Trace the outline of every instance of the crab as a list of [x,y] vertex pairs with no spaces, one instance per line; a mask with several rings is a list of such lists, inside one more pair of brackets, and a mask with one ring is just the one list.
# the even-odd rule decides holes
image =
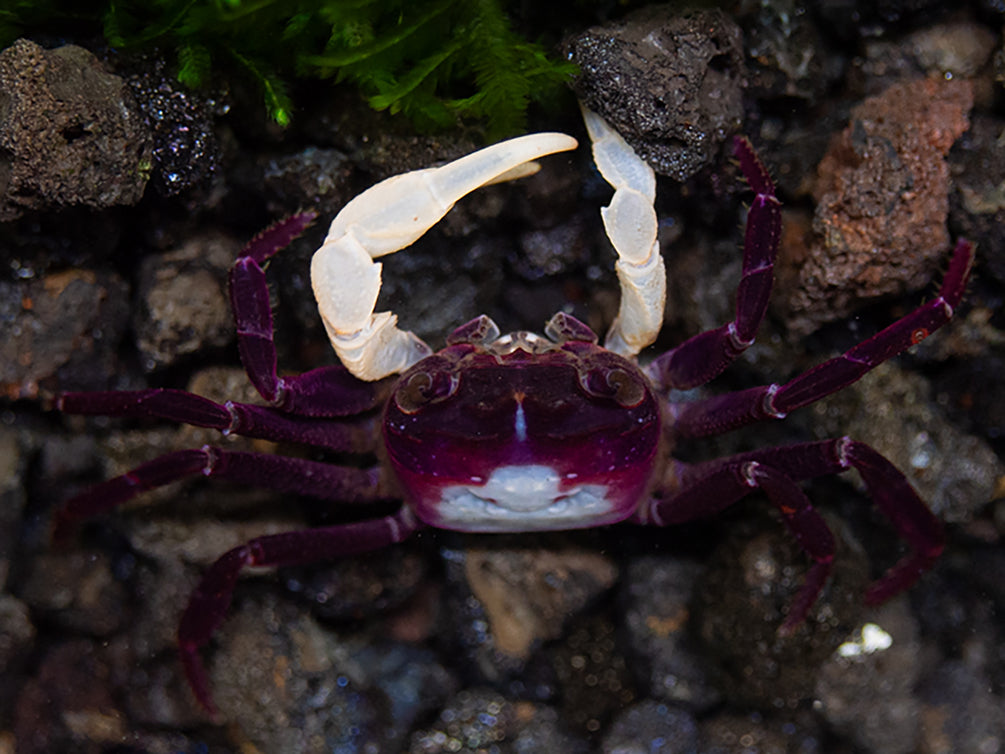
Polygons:
[[709,382],[751,345],[768,306],[782,215],[772,181],[747,139],[736,137],[733,152],[754,195],[748,211],[742,269],[733,320],[640,364],[638,356],[658,335],[663,319],[666,277],[657,237],[654,172],[600,116],[583,110],[596,166],[615,191],[611,203],[600,212],[616,255],[621,307],[602,344],[591,328],[565,313],[555,314],[541,335],[522,331],[505,335],[484,315],[455,329],[436,353],[414,334],[398,328],[395,314],[375,311],[382,267],[373,259],[404,249],[437,223],[459,199],[484,185],[532,174],[543,156],[577,148],[576,139],[560,133],[531,134],[493,145],[450,163],[389,178],[356,197],[337,214],[311,265],[312,283],[324,325],[340,363],[293,376],[279,376],[264,265],[315,218],[303,212],[273,226],[247,245],[230,272],[230,292],[240,354],[248,376],[267,405],[214,401],[176,389],[74,393],[61,395],[57,406],[66,413],[164,419],[257,438],[302,443],[342,454],[377,452],[378,466],[365,468],[207,446],[169,453],[70,498],[57,515],[57,530],[64,533],[81,519],[109,510],[149,489],[191,476],[205,475],[344,504],[401,502],[395,512],[368,520],[259,537],[225,553],[205,572],[180,621],[177,641],[186,677],[200,705],[216,714],[200,653],[225,617],[238,577],[245,568],[294,566],[372,551],[401,542],[424,526],[470,532],[528,532],[604,526],[624,521],[653,526],[674,525],[721,511],[758,489],[764,493],[807,555],[811,565],[778,631],[789,634],[803,622],[829,577],[835,538],[798,483],[856,468],[872,498],[909,550],[866,591],[866,602],[879,603],[910,587],[943,551],[942,526],[898,469],[871,447],[847,437],[768,448],[694,464],[675,460],[671,453],[680,442],[777,419],[839,390],[946,324],[963,295],[974,257],[970,243],[958,241],[937,297],[846,352],[785,382],[681,402],[667,397]]

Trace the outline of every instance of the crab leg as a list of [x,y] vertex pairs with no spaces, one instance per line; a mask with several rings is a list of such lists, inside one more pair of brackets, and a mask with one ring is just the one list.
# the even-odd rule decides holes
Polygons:
[[639,523],[661,526],[687,521],[721,511],[760,487],[781,513],[787,526],[814,563],[780,630],[784,633],[791,632],[805,617],[826,580],[834,550],[832,533],[794,482],[854,469],[858,471],[873,501],[911,549],[869,587],[865,597],[868,604],[878,604],[907,589],[930,568],[943,550],[944,536],[941,523],[925,505],[904,476],[890,461],[866,444],[843,437],[835,439],[758,450],[694,465],[678,464],[675,470],[680,479],[671,490],[657,490],[655,497],[641,508],[635,519]]
[[186,676],[199,703],[214,716],[218,713],[211,697],[206,671],[198,652],[209,640],[226,615],[240,572],[249,567],[276,567],[301,565],[373,551],[404,540],[422,526],[407,506],[403,506],[396,514],[375,520],[259,537],[224,554],[207,571],[189,601],[178,630],[179,651]]
[[304,443],[343,452],[361,452],[372,450],[375,441],[374,418],[370,416],[337,420],[326,417],[307,417],[285,413],[274,408],[230,401],[220,404],[198,395],[177,389],[153,388],[144,390],[71,393],[64,394],[57,401],[57,408],[67,414],[90,415],[170,420],[219,430],[225,435],[232,434],[269,440]]
[[335,217],[322,247],[315,253],[311,267],[312,285],[330,341],[343,364],[358,378],[371,381],[399,372],[432,352],[414,333],[397,329],[395,315],[390,312],[373,313],[381,283],[381,265],[372,259],[404,249],[420,237],[444,216],[460,198],[482,186],[531,174],[538,168],[531,161],[548,154],[574,149],[578,144],[572,137],[557,133],[542,133],[515,138],[489,147],[440,167],[415,171],[384,180],[349,202]]
[[626,357],[633,357],[656,339],[662,324],[666,295],[666,273],[657,238],[657,216],[654,208],[655,194],[655,176],[652,169],[603,118],[582,106],[583,117],[592,142],[594,160],[601,174],[615,190],[611,203],[600,211],[607,234],[618,255],[616,269],[621,289],[620,310],[605,339],[605,348]]
[[722,372],[741,354],[754,343],[754,337],[766,313],[773,284],[773,268],[781,233],[781,205],[775,195],[774,186],[767,171],[745,138],[734,137],[734,154],[748,183],[755,193],[747,218],[741,279],[737,289],[734,319],[721,327],[695,335],[653,361],[646,371],[662,392],[672,388],[685,390],[707,383]]
[[202,475],[292,494],[299,494],[343,504],[370,503],[393,498],[382,481],[378,467],[366,469],[338,466],[314,460],[252,452],[233,451],[205,445],[200,448],[171,452],[143,464],[123,474],[88,488],[66,502],[58,512],[54,527],[54,539],[64,540],[76,523],[86,518],[109,511],[149,490],[191,477]]
[[269,292],[263,265],[280,250],[287,246],[309,226],[317,216],[314,211],[295,214],[275,224],[261,233],[246,245],[230,270],[230,296],[240,355],[249,379],[258,391],[271,405],[293,414],[328,417],[351,415],[374,408],[378,399],[373,386],[356,379],[340,365],[322,367],[297,375],[279,377]]
[[785,383],[764,385],[737,392],[682,404],[671,404],[670,409],[674,417],[674,431],[678,436],[701,437],[724,432],[764,420],[784,418],[790,412],[819,400],[853,383],[875,367],[921,341],[949,321],[962,298],[973,263],[973,246],[961,238],[957,243],[938,296],[841,355],[819,364]]

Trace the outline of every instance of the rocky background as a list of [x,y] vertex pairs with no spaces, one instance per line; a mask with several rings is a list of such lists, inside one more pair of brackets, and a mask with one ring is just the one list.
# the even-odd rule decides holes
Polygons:
[[[406,121],[368,110],[353,91],[315,82],[296,91],[295,123],[283,132],[266,120],[253,91],[186,91],[157,56],[123,58],[86,39],[24,39],[0,53],[0,687],[0,753],[83,752],[500,752],[769,752],[988,753],[1005,751],[1005,548],[1005,387],[1005,240],[1004,6],[997,0],[945,4],[918,0],[816,2],[813,13],[785,0],[687,12],[676,6],[549,6],[513,18],[529,36],[545,36],[582,68],[575,92],[617,125],[660,172],[658,206],[671,292],[663,335],[648,356],[729,319],[739,271],[746,190],[727,151],[732,133],[747,133],[778,183],[786,218],[772,310],[753,346],[709,393],[786,379],[866,338],[934,293],[954,238],[963,234],[978,245],[976,270],[963,306],[941,333],[842,392],[779,422],[678,449],[687,460],[848,433],[887,454],[947,523],[948,551],[916,588],[877,609],[862,606],[863,586],[896,559],[900,545],[851,473],[807,487],[841,542],[836,573],[805,625],[785,640],[775,633],[807,562],[760,496],[714,519],[660,532],[633,527],[533,536],[470,536],[430,531],[386,552],[317,567],[251,575],[240,583],[229,618],[207,654],[222,725],[194,705],[173,649],[178,617],[200,573],[223,551],[258,534],[344,520],[346,513],[258,490],[202,481],[171,485],[92,523],[65,547],[48,541],[52,512],[72,493],[167,451],[212,442],[271,451],[271,446],[185,427],[62,416],[51,408],[61,390],[183,387],[216,399],[254,399],[237,357],[226,291],[227,268],[247,238],[298,208],[316,208],[324,219],[269,265],[282,368],[296,372],[332,360],[310,293],[307,264],[330,219],[347,200],[379,178],[459,156],[482,144],[475,130],[417,136]],[[603,331],[618,306],[613,260],[597,215],[609,192],[583,150],[547,159],[535,178],[479,191],[408,251],[385,260],[382,306],[436,346],[453,327],[486,312],[505,330],[536,329],[561,308]],[[551,112],[532,112],[532,128],[584,135],[572,93]]]

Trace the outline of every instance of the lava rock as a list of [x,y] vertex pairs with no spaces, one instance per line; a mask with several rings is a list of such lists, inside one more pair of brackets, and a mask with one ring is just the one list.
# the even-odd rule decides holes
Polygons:
[[582,69],[574,88],[586,105],[606,119],[657,172],[683,182],[713,160],[723,142],[741,126],[743,110],[741,102],[745,75],[742,36],[739,27],[720,10],[696,10],[679,13],[670,5],[647,7],[607,26],[593,27],[565,43],[568,57]]
[[949,172],[945,157],[954,141],[966,130],[973,96],[969,81],[924,79],[892,85],[882,96],[870,98],[853,110],[850,126],[834,139],[818,170],[814,225],[815,241],[797,257],[791,256],[796,246],[784,245],[776,267],[778,281],[773,306],[786,320],[791,333],[803,335],[817,328],[821,323],[842,318],[866,301],[885,295],[917,290],[929,283],[937,266],[949,251],[950,241],[945,225],[948,214]]
[[79,204],[99,208],[139,202],[150,175],[152,164],[150,135],[124,80],[107,72],[89,51],[71,44],[49,51],[23,38],[0,53],[0,177],[0,222],[13,219],[28,211]]
[[213,100],[180,85],[176,79],[167,72],[163,59],[155,58],[143,72],[128,76],[126,80],[151,133],[153,168],[151,183],[162,196],[174,196],[207,183],[220,161],[220,148],[213,127],[217,105]]

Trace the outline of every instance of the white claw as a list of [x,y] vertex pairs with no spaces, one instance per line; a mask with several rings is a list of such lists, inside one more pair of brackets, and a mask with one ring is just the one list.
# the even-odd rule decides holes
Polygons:
[[655,176],[652,169],[602,117],[583,107],[583,115],[592,143],[594,159],[602,175],[616,190],[611,202],[601,213],[607,234],[618,255],[616,267],[621,289],[620,311],[605,338],[605,348],[627,357],[636,355],[655,340],[662,325],[666,294],[666,272],[657,239],[657,217],[653,205],[655,198]]
[[388,312],[373,314],[380,287],[380,265],[371,260],[406,248],[439,221],[460,198],[482,186],[531,174],[539,167],[531,161],[549,154],[576,148],[577,141],[561,133],[541,133],[515,138],[489,147],[440,167],[410,172],[384,180],[353,199],[335,217],[322,247],[314,255],[311,267],[312,285],[330,341],[346,368],[362,380],[376,380],[401,371],[430,353],[430,349],[415,334],[397,329],[395,316]]

